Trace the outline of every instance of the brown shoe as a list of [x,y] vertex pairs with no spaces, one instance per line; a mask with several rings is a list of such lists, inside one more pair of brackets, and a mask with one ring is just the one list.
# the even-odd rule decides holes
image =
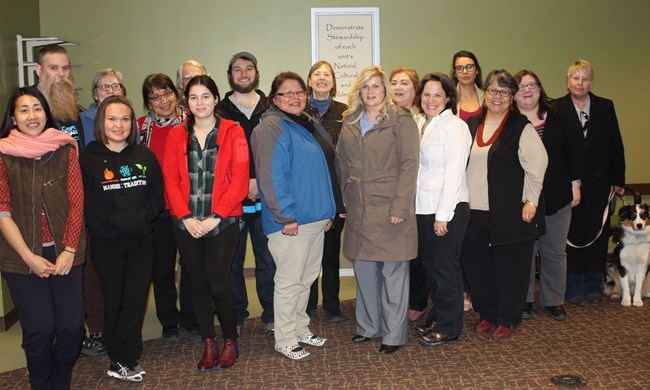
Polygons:
[[216,368],[228,368],[234,365],[235,361],[238,357],[239,354],[238,349],[238,342],[234,339],[224,339],[223,348],[215,364]]
[[204,350],[203,355],[201,359],[198,364],[198,370],[205,370],[212,369],[215,365],[217,358],[217,348],[218,348],[216,339],[209,338],[204,340]]
[[458,341],[458,336],[450,337],[446,335],[432,331],[420,337],[420,344],[426,346],[436,346],[444,344],[455,341]]
[[428,323],[421,325],[416,326],[416,333],[419,337],[420,336],[424,335],[432,331],[435,326],[435,322],[428,322]]
[[487,332],[492,328],[492,324],[488,321],[483,319],[481,319],[475,323],[474,327],[474,331],[478,334],[482,334]]
[[513,334],[517,327],[514,325],[509,326],[499,325],[494,330],[491,336],[495,339],[504,339],[508,338]]

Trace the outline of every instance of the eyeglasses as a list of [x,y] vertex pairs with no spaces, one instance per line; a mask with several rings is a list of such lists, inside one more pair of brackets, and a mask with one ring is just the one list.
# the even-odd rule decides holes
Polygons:
[[511,96],[512,92],[511,90],[507,89],[500,90],[495,88],[490,88],[486,90],[489,95],[496,96],[497,94],[503,97],[507,97]]
[[173,91],[168,89],[169,90],[167,90],[161,94],[153,95],[152,95],[147,98],[151,101],[158,101],[164,98],[167,98],[174,94],[174,92]]
[[297,91],[287,91],[280,93],[276,93],[277,96],[281,96],[287,98],[297,97],[301,98],[306,96],[306,92],[304,90],[301,90]]
[[467,64],[465,65],[458,65],[454,67],[456,73],[462,73],[465,69],[465,71],[470,72],[476,68],[476,65],[474,64]]
[[523,84],[519,86],[519,91],[525,91],[527,88],[529,91],[533,91],[538,89],[539,85],[536,83],[530,83],[528,84]]
[[589,128],[589,118],[588,114],[583,111],[581,111],[580,114],[582,117],[584,121],[582,127],[584,133],[586,133]]
[[114,91],[118,91],[122,89],[122,85],[119,83],[115,83],[111,84],[104,84],[98,85],[94,88],[97,89],[99,89],[101,91],[106,92],[110,90]]

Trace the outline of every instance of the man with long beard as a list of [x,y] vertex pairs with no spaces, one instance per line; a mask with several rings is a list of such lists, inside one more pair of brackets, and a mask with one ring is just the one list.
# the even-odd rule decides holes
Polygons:
[[39,79],[37,87],[45,96],[58,127],[69,134],[78,142],[80,150],[85,147],[85,143],[82,126],[79,114],[81,110],[77,103],[74,85],[72,79],[70,62],[67,50],[63,47],[58,45],[47,45],[39,50],[35,71]]
[[[58,128],[69,134],[77,141],[80,151],[84,149],[86,144],[80,114],[81,110],[78,105],[71,73],[71,67],[68,52],[64,47],[55,44],[42,47],[38,52],[35,70],[39,80],[37,87],[45,96]],[[87,261],[84,267],[84,302],[86,315],[85,322],[89,332],[89,336],[83,335],[81,354],[88,356],[99,356],[105,354],[105,348],[103,342],[103,297],[91,260],[87,254]]]
[[[244,322],[248,315],[247,309],[248,301],[243,271],[244,260],[246,251],[247,231],[250,231],[252,245],[255,258],[255,271],[257,295],[263,309],[261,319],[266,325],[266,336],[273,337],[274,327],[274,312],[273,308],[274,278],[276,267],[272,256],[268,249],[268,240],[262,231],[261,212],[261,205],[259,197],[252,154],[250,154],[250,176],[249,193],[243,204],[245,227],[242,231],[232,267],[231,274],[231,287],[235,300],[238,332],[240,332]],[[257,89],[259,82],[259,75],[256,56],[246,51],[237,53],[231,58],[227,72],[229,84],[231,89],[219,103],[218,112],[224,118],[236,121],[244,129],[250,149],[250,138],[255,126],[260,123],[262,114],[267,108],[267,99],[263,92]]]

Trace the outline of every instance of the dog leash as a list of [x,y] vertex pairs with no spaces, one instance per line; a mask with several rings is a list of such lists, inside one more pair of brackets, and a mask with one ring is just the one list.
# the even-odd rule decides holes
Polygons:
[[[608,199],[607,205],[604,210],[601,228],[596,236],[592,241],[585,245],[580,246],[573,244],[567,237],[567,244],[572,247],[578,249],[585,248],[590,246],[596,241],[597,241],[602,234],[609,212],[610,205],[613,198],[616,195],[620,198],[625,206],[629,205],[626,200],[624,196],[616,194],[612,188]],[[642,199],[640,193],[635,189],[631,187],[625,186],[624,189],[632,193],[634,200],[635,204],[641,204]]]
[[573,248],[580,249],[585,248],[590,246],[599,239],[602,234],[604,227],[608,217],[610,205],[612,200],[616,194],[612,187],[609,195],[607,204],[604,210],[603,214],[601,227],[595,238],[592,241],[585,245],[574,245],[567,237],[567,245]]

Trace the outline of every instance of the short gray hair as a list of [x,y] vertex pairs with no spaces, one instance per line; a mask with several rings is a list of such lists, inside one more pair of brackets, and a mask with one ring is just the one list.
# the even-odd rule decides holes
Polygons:
[[182,90],[182,88],[183,68],[187,65],[189,65],[197,67],[201,69],[202,69],[203,73],[207,75],[207,71],[206,67],[197,61],[195,60],[188,60],[183,63],[178,67],[176,75],[177,76],[176,83],[176,87],[181,90]]

